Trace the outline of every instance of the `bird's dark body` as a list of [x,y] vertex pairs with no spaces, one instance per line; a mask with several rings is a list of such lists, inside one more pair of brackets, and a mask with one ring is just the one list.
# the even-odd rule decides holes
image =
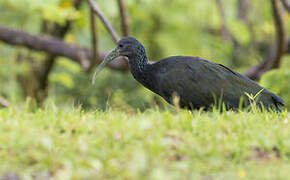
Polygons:
[[152,64],[148,63],[145,50],[142,44],[137,40],[131,37],[125,37],[119,41],[116,49],[108,55],[108,60],[114,59],[111,57],[120,56],[126,56],[129,60],[130,71],[136,80],[155,93],[160,95],[169,103],[173,104],[172,97],[175,93],[179,98],[179,105],[183,108],[195,109],[202,108],[207,109],[216,104],[216,105],[224,103],[227,109],[235,109],[239,107],[242,97],[244,100],[243,106],[249,105],[249,97],[247,97],[246,93],[253,95],[259,94],[256,98],[258,105],[264,104],[262,105],[268,109],[279,110],[279,105],[284,105],[283,101],[280,97],[258,85],[258,84],[246,77],[220,64],[213,63],[213,62],[196,57],[186,56],[175,56],[169,57]]
[[246,77],[222,65],[211,62],[197,57],[183,56],[171,56],[153,64],[147,64],[142,72],[136,72],[132,66],[130,68],[134,78],[146,87],[155,93],[163,97],[167,102],[172,104],[172,96],[174,93],[180,97],[180,105],[182,108],[197,109],[202,107],[206,109],[210,107],[214,104],[224,103],[227,109],[235,109],[239,107],[241,98],[242,96],[244,99],[244,105],[248,104],[248,96],[244,93],[255,95],[262,90],[262,91],[257,98],[258,103],[262,103],[265,107],[277,109],[279,104],[284,104],[281,98],[260,86],[258,84]]

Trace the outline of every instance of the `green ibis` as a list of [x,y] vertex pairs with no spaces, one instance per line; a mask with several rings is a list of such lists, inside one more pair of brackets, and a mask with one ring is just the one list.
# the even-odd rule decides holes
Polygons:
[[223,65],[214,63],[210,61],[202,59],[198,57],[184,56],[174,56],[163,59],[155,63],[149,63],[146,54],[145,49],[139,41],[132,37],[125,37],[117,42],[117,47],[108,54],[97,68],[93,78],[93,83],[95,82],[96,76],[106,64],[120,56],[124,56],[128,58],[130,71],[134,78],[143,85],[150,90],[164,98],[168,103],[173,104],[174,95],[178,97],[180,108],[197,109],[202,108],[207,109],[218,103],[222,102],[225,105],[226,109],[236,109],[240,107],[241,103],[241,99],[243,99],[242,106],[247,106],[251,101],[249,94],[255,96],[255,102],[260,106],[262,105],[268,109],[280,110],[280,106],[284,105],[283,100],[278,96],[259,85],[245,76],[234,71]]

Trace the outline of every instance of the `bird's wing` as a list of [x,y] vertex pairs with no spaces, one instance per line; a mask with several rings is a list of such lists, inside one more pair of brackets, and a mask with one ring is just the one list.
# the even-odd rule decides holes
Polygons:
[[[243,95],[246,94],[250,94],[254,96],[258,95],[255,100],[256,102],[261,103],[265,106],[269,108],[270,107],[279,111],[280,110],[280,106],[284,106],[284,103],[282,99],[278,96],[264,88],[260,86],[256,83],[250,79],[245,76],[234,71],[227,67],[220,64],[217,64],[221,67],[229,71],[235,75],[236,76],[231,76],[232,82],[235,82],[231,84],[238,88],[239,88],[238,91],[240,94],[243,93]],[[245,97],[248,98],[250,97]]]
[[186,105],[191,104],[196,107],[205,106],[209,106],[215,102],[218,103],[218,100],[222,97],[224,102],[229,106],[238,106],[241,96],[244,96],[246,92],[250,93],[257,92],[262,89],[262,88],[254,83],[250,82],[241,75],[235,72],[224,66],[200,59],[193,58],[189,58],[185,59],[183,58],[175,61],[174,65],[168,67],[160,76],[160,91],[167,101],[171,102],[171,97],[174,92],[180,96],[180,103]]

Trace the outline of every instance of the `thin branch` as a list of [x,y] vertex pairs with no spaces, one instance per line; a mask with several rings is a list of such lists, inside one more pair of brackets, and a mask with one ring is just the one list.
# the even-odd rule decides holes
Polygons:
[[91,38],[91,46],[93,54],[92,56],[91,63],[89,69],[89,70],[93,68],[96,64],[98,56],[98,36],[96,28],[97,24],[95,19],[94,12],[92,8],[90,8],[90,22]]
[[93,0],[88,0],[88,2],[90,6],[93,10],[94,12],[99,18],[105,26],[108,31],[112,37],[115,43],[119,40],[119,38],[116,32],[107,19],[99,8],[95,1]]
[[9,101],[4,98],[0,96],[0,106],[7,107],[9,107],[10,104]]
[[248,22],[248,8],[249,4],[248,0],[238,0],[238,10],[237,8],[238,14],[238,18],[245,22]]
[[[28,75],[28,74],[18,76],[21,84],[23,85],[22,88],[25,92],[29,92],[24,89],[30,89],[32,93],[30,94],[25,93],[25,96],[29,96],[32,95],[36,98],[37,102],[42,102],[47,95],[48,79],[48,77],[54,66],[57,57],[51,54],[47,54],[38,66],[34,66],[35,62],[33,62],[31,71],[32,74]],[[49,22],[45,20],[43,20],[41,28],[41,32],[46,35],[56,37],[60,39],[63,39],[71,27],[72,22],[73,21],[69,19],[65,21],[65,24],[61,25],[57,23],[53,22]],[[81,2],[82,4],[83,0],[72,0],[72,7],[76,9],[77,11],[81,6]],[[32,79],[34,85],[32,86],[27,85],[27,83],[20,81],[24,81],[22,80],[28,78],[24,76],[31,76],[30,79]],[[31,57],[26,56],[25,60],[29,60]]]
[[[56,56],[54,56],[49,54],[46,56],[41,69],[37,75],[39,79],[39,89],[45,90],[47,88],[48,84],[48,77],[54,66],[56,60]],[[63,39],[65,36],[69,31],[71,27],[72,22],[71,20],[67,20],[64,26],[58,25],[60,24],[55,23],[51,32],[48,32],[48,35],[61,39]],[[74,3],[74,7],[79,10],[80,4],[82,0],[75,0]]]
[[268,56],[265,57],[263,61],[262,61],[257,65],[251,68],[247,71],[245,75],[252,79],[257,80],[267,71],[271,69],[278,68],[280,65],[281,60],[283,55],[287,52],[287,46],[285,30],[284,31],[283,16],[281,10],[278,5],[278,0],[271,0],[273,17],[274,22],[275,26],[276,37],[276,41],[272,48]]
[[121,16],[121,20],[122,30],[124,36],[128,36],[129,34],[128,22],[127,15],[125,7],[123,0],[116,0],[118,1],[119,11]]
[[281,0],[283,5],[285,9],[285,11],[286,9],[289,14],[290,12],[290,4],[288,0]]
[[273,68],[278,68],[280,65],[280,61],[282,57],[286,50],[286,34],[284,28],[283,15],[281,9],[280,9],[278,4],[278,0],[271,0],[273,14],[274,18],[276,35],[276,41],[277,47],[274,60],[272,64],[273,64]]
[[[32,35],[26,32],[20,30],[16,30],[0,26],[0,40],[8,44],[13,45],[20,46],[28,48],[32,50],[41,51],[48,53],[55,56],[60,56],[68,58],[72,60],[81,64],[86,64],[90,65],[91,61],[92,51],[89,49],[66,43],[56,38],[50,37],[46,37],[39,35]],[[122,71],[127,71],[128,69],[127,62],[124,58],[120,57],[110,62],[108,66],[112,69]],[[102,61],[106,53],[102,52],[99,52],[98,63]],[[86,70],[87,66],[83,68]]]
[[226,16],[224,6],[222,2],[222,0],[216,0],[216,4],[217,6],[221,17],[222,23],[221,31],[223,39],[227,41],[230,41],[231,39],[231,35],[227,27],[226,22]]

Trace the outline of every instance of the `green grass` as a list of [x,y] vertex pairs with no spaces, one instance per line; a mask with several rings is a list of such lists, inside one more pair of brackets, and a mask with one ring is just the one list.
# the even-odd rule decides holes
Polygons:
[[290,114],[286,110],[280,114],[265,112],[227,112],[223,113],[213,112],[201,113],[197,111],[183,111],[175,112],[152,110],[148,110],[142,113],[126,112],[115,110],[88,112],[73,108],[69,109],[51,106],[42,109],[30,110],[14,107],[0,110],[0,176],[8,173],[17,175],[24,179],[44,179],[48,177],[55,179],[149,179],[203,179],[289,179],[290,161]]

